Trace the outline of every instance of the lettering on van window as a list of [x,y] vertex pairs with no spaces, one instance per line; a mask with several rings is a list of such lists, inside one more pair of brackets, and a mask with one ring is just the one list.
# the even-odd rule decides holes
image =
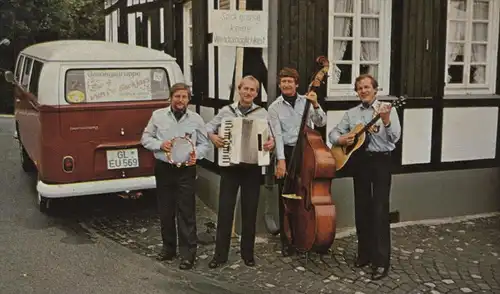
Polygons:
[[149,69],[143,70],[130,70],[109,70],[85,71],[84,75],[85,79],[86,100],[89,102],[106,101],[114,101],[118,100],[122,101],[133,100],[131,101],[144,100],[152,100],[151,79],[151,72]]

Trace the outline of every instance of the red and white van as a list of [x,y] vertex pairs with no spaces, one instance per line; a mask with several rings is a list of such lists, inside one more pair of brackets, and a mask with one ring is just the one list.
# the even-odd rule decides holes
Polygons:
[[144,128],[154,110],[168,105],[169,85],[184,81],[183,75],[174,58],[160,51],[138,46],[100,41],[70,40],[36,44],[23,50],[18,57],[15,73],[7,72],[4,77],[15,85],[15,116],[16,132],[22,157],[22,166],[25,171],[38,171],[38,201],[41,211],[47,211],[51,199],[56,198],[120,192],[138,191],[155,188],[153,155],[141,146],[140,139]]

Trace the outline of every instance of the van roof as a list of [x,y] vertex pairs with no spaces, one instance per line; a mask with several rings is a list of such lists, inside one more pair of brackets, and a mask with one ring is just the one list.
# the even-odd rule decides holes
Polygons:
[[47,61],[131,61],[141,61],[174,60],[176,59],[160,50],[152,49],[145,47],[127,44],[93,40],[60,40],[58,41],[45,42],[32,45],[24,49],[21,53]]

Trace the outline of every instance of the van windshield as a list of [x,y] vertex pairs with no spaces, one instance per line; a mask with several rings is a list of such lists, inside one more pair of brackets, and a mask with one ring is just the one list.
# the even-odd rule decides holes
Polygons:
[[65,98],[68,103],[89,103],[131,101],[142,101],[162,99],[167,99],[169,96],[169,80],[165,68],[131,68],[121,69],[71,69],[66,72],[65,85]]

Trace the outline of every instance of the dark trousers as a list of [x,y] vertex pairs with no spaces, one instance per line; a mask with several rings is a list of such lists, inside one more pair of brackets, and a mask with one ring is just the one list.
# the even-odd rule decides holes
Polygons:
[[157,189],[157,195],[158,207],[160,215],[161,232],[163,243],[163,249],[168,252],[176,253],[177,245],[177,235],[179,240],[179,249],[181,257],[188,260],[194,260],[197,249],[196,207],[195,192],[196,166],[184,167],[178,168],[168,163],[157,160],[155,167],[155,174]]
[[228,258],[235,207],[238,189],[241,187],[240,199],[241,201],[242,227],[242,233],[240,246],[241,252],[241,257],[246,260],[253,259],[254,253],[254,248],[256,224],[256,218],[260,192],[261,167],[254,165],[239,165],[229,167],[221,168],[221,176],[219,198],[216,240],[215,255],[215,259],[220,262],[226,262]]
[[[280,239],[282,243],[287,244],[289,243],[286,235],[284,231],[284,210],[285,212],[284,204],[282,198],[282,193],[284,182],[284,178],[277,180],[278,184],[279,193],[278,194],[279,217],[280,225]],[[292,158],[293,152],[293,146],[289,146],[285,145],[284,148],[285,159],[287,171],[289,167],[290,159]]]
[[359,150],[355,160],[353,173],[355,201],[355,221],[358,240],[358,258],[364,261],[370,261],[373,266],[377,266],[384,267],[389,265],[390,261],[390,253],[391,247],[389,215],[389,202],[391,183],[391,159],[390,152],[368,152]]

